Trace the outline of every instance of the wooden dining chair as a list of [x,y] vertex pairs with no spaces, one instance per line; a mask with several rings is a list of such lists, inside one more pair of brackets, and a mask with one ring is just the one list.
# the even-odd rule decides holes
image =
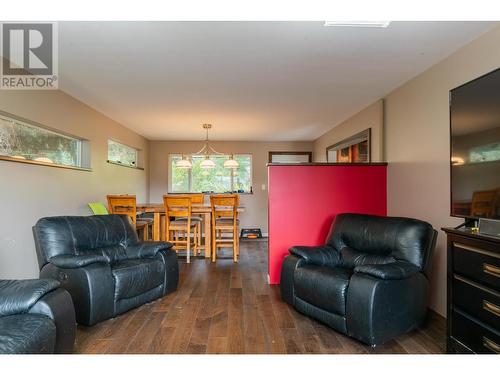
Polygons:
[[212,195],[210,196],[212,216],[212,261],[215,262],[217,255],[217,249],[220,247],[227,247],[231,245],[233,252],[233,261],[237,263],[239,254],[239,239],[238,232],[239,220],[238,218],[239,194],[222,194],[220,195]]
[[[199,214],[195,214],[191,213],[191,221],[197,225],[197,234],[196,238],[197,244],[197,253],[200,254],[202,246],[202,230],[203,218]],[[190,198],[192,205],[203,205],[205,199],[205,195],[201,193],[196,193],[192,194],[175,194],[175,197],[184,198]],[[175,220],[185,220],[185,218],[178,218]]]
[[142,232],[142,236],[145,241],[149,239],[149,227],[153,224],[148,221],[139,220],[137,219],[136,196],[134,195],[107,195],[108,206],[108,210],[110,214],[128,215],[135,226],[138,232]]
[[190,197],[174,195],[164,195],[163,198],[165,209],[165,239],[174,245],[174,249],[177,253],[181,249],[186,248],[187,263],[190,263],[190,259],[191,247],[193,250],[193,255],[196,255],[197,251],[197,246],[198,226],[197,222],[192,221],[192,201]]
[[497,201],[498,191],[496,190],[490,190],[488,191],[475,191],[473,194],[471,206],[471,216],[477,217],[490,218],[494,217],[496,209],[495,205]]

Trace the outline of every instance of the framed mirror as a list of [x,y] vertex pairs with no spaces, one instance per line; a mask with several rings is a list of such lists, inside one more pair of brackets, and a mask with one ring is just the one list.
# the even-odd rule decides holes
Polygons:
[[371,128],[367,129],[341,141],[326,148],[327,162],[336,163],[367,163],[371,162]]

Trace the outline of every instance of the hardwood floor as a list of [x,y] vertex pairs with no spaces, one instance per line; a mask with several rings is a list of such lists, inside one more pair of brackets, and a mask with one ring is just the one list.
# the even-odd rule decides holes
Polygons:
[[381,346],[372,348],[347,337],[319,323],[300,314],[281,300],[278,286],[270,286],[267,282],[267,241],[254,242],[241,242],[241,254],[239,263],[233,264],[230,253],[222,254],[228,259],[219,259],[215,265],[204,258],[193,259],[189,265],[180,259],[180,284],[177,292],[92,327],[78,327],[75,352],[80,353],[258,353],[363,353],[443,353],[445,346],[445,319],[431,312],[424,327]]

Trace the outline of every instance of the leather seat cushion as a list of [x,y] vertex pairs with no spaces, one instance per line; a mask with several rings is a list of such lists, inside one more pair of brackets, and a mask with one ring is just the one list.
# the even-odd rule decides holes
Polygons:
[[346,299],[348,286],[352,272],[348,269],[336,267],[335,268],[312,265],[306,265],[297,269],[294,276],[294,285],[297,297],[323,310],[340,315],[345,316],[346,310]]
[[152,258],[153,259],[135,259],[119,261],[112,265],[112,272],[115,282],[115,300],[134,297],[150,290],[158,286],[164,282],[165,272],[164,264],[160,260]]
[[56,338],[56,328],[54,322],[49,318],[45,316],[36,314],[20,314],[16,315],[12,315],[0,318],[0,354],[26,354],[49,353],[54,353]]

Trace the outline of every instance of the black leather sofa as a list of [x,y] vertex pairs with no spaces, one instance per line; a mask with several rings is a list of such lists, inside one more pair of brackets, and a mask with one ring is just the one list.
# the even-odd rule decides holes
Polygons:
[[383,343],[420,325],[426,316],[429,288],[427,274],[432,253],[436,243],[437,233],[429,223],[407,218],[383,217],[355,214],[341,214],[336,216],[329,233],[325,245],[312,247],[296,246],[289,249],[290,255],[285,258],[282,266],[280,287],[283,300],[292,305],[300,312],[324,323],[330,327],[372,346]]
[[68,292],[59,287],[59,282],[49,279],[35,280],[0,280],[0,354],[31,354],[54,353],[71,353],[73,349],[76,326],[74,309],[71,297]]
[[103,215],[101,216],[66,216],[42,218],[36,224],[33,229],[41,277],[47,277],[59,280],[62,286],[71,294],[75,307],[76,319],[79,324],[90,326],[160,297],[175,290],[178,284],[178,265],[176,253],[171,249],[172,244],[165,242],[139,242],[136,231],[127,215]]

